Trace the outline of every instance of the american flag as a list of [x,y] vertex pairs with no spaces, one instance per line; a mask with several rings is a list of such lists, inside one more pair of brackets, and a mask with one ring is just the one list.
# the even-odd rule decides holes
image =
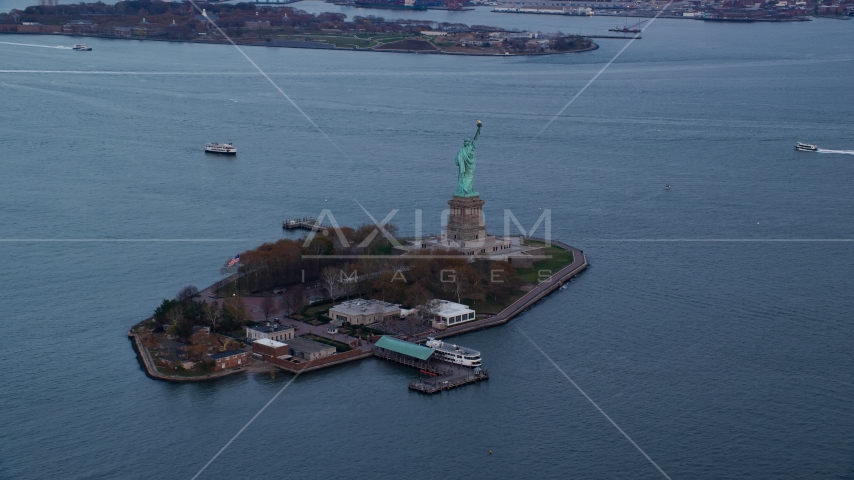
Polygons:
[[236,254],[234,258],[230,259],[227,264],[227,267],[230,267],[235,265],[240,262],[239,254]]

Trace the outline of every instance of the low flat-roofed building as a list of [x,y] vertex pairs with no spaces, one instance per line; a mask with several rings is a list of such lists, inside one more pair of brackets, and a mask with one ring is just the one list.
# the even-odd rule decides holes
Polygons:
[[288,344],[265,338],[253,341],[252,346],[253,353],[257,353],[263,356],[277,358],[289,355],[289,346]]
[[425,362],[435,354],[433,349],[425,346],[401,340],[391,336],[383,335],[374,345],[374,350],[380,352],[385,359],[395,355],[409,358],[413,360]]
[[237,349],[236,349],[214,354],[208,356],[208,358],[216,363],[215,368],[217,370],[222,370],[239,366],[246,364],[247,358],[247,352]]
[[293,327],[287,326],[282,326],[275,323],[270,323],[267,325],[263,325],[251,327],[245,327],[246,334],[246,338],[251,341],[262,339],[268,339],[281,342],[290,340],[294,338],[294,331]]
[[383,320],[399,318],[401,313],[401,306],[382,301],[371,299],[367,300],[363,299],[357,299],[340,303],[329,310],[329,316],[332,320],[333,326],[340,326],[346,323],[353,325],[369,325]]
[[324,358],[335,354],[337,349],[333,346],[300,337],[296,337],[288,342],[290,354],[301,359],[308,361]]
[[434,305],[427,307],[428,314],[434,328],[444,329],[448,327],[475,320],[476,312],[465,305],[445,300],[436,300]]

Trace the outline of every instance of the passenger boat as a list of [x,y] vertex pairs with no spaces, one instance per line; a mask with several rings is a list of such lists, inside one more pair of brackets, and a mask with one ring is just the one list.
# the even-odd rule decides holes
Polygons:
[[439,340],[429,338],[425,345],[435,351],[435,358],[444,361],[468,367],[480,367],[482,362],[481,352],[457,345],[447,344]]
[[72,46],[73,50],[82,51],[91,51],[92,47],[89,46],[84,44],[76,44]]
[[818,150],[818,148],[816,145],[801,143],[803,142],[798,142],[794,148],[799,151],[805,151],[814,152]]
[[220,143],[209,143],[205,145],[205,152],[224,154],[236,154],[236,148],[230,143],[218,144]]

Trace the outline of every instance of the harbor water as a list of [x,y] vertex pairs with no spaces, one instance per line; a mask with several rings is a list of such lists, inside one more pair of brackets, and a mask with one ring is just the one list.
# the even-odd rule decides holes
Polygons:
[[[854,322],[854,157],[839,152],[854,151],[854,22],[823,20],[799,23],[738,25],[658,19],[557,118],[553,118],[625,44],[624,40],[597,40],[601,49],[569,56],[494,58],[247,47],[245,51],[320,128],[316,128],[231,46],[90,39],[91,53],[52,48],[81,42],[68,36],[0,36],[0,147],[0,247],[2,251],[0,346],[0,478],[191,478],[292,378],[286,373],[236,376],[212,383],[170,384],[145,377],[125,336],[128,328],[188,283],[203,287],[219,279],[222,263],[245,249],[295,233],[281,230],[282,219],[313,216],[328,208],[342,225],[370,223],[360,205],[379,220],[399,208],[392,222],[411,235],[417,209],[422,210],[425,233],[435,233],[456,181],[455,153],[482,119],[474,187],[480,192],[490,232],[502,233],[507,209],[529,230],[545,210],[551,212],[551,235],[585,251],[592,266],[571,283],[506,325],[462,336],[453,342],[481,351],[491,379],[428,397],[406,389],[414,370],[375,358],[299,376],[198,478],[662,478],[661,473],[531,344],[532,340],[673,479],[854,478]],[[472,12],[408,12],[423,18],[540,30],[607,34],[617,19],[496,14],[480,9]],[[239,154],[228,158],[203,153],[207,142],[233,142]],[[349,15],[384,14],[309,2],[296,5],[307,10],[340,9]],[[794,152],[798,140],[838,153]]]

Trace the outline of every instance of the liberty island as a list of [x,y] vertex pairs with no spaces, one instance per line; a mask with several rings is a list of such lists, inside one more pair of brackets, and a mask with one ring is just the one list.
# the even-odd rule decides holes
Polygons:
[[[476,135],[465,139],[456,157],[457,187],[449,202],[447,227],[441,235],[399,242],[374,241],[369,224],[356,230],[310,224],[311,233],[300,241],[280,240],[273,247],[243,252],[227,263],[228,277],[201,291],[188,287],[174,301],[164,300],[153,316],[134,326],[128,334],[149,377],[171,381],[209,380],[241,372],[266,372],[278,370],[298,374],[375,356],[423,370],[439,377],[411,383],[409,388],[429,394],[487,379],[488,372],[480,367],[479,352],[474,370],[432,359],[429,348],[417,345],[431,340],[500,325],[555,290],[588,267],[585,254],[579,250],[548,238],[537,240],[506,234],[498,236],[487,233],[482,207],[485,203],[473,187],[476,160],[475,151],[483,123],[478,119]],[[282,264],[294,254],[301,258],[262,281],[256,273],[259,265]],[[393,264],[377,265],[375,258],[385,258]],[[336,236],[326,230],[336,228]],[[454,356],[446,351],[445,360]]]

